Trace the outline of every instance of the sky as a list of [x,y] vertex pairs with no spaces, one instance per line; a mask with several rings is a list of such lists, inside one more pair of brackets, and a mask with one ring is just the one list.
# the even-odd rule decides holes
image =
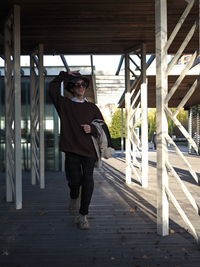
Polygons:
[[[118,67],[121,55],[96,55],[94,56],[93,57],[93,64],[95,67],[96,71],[107,71],[115,73]],[[91,64],[91,60],[90,55],[77,55],[73,56],[69,55],[65,55],[65,58],[69,66],[90,66]],[[44,66],[63,66],[62,60],[61,60],[60,56],[44,56]],[[21,56],[21,66],[29,66],[30,64],[30,58],[27,56]],[[4,61],[0,58],[0,66],[4,66]]]
[[[121,55],[93,55],[93,64],[95,68],[96,71],[100,71],[107,72],[112,75],[115,75],[116,72],[119,64]],[[65,58],[69,66],[91,66],[91,59],[90,55],[65,55]],[[61,56],[56,55],[54,56],[44,56],[44,66],[63,66],[63,63],[60,57]],[[28,56],[21,56],[21,66],[29,66],[30,64],[30,57]],[[147,74],[150,75],[155,75],[156,68],[155,67],[155,59],[154,61],[151,65],[151,66],[148,70]],[[180,73],[184,65],[177,65],[175,71],[173,67],[173,73],[177,72],[176,74]],[[199,66],[197,66],[191,70],[191,73],[199,73]],[[140,60],[136,57],[138,56],[134,56],[134,60],[139,66],[140,64]],[[4,66],[4,61],[0,56],[0,66]],[[124,67],[124,63],[121,68],[122,73],[123,73]],[[171,60],[171,56],[169,54],[169,61]],[[130,64],[131,70],[132,68]],[[148,55],[147,58],[149,57]]]

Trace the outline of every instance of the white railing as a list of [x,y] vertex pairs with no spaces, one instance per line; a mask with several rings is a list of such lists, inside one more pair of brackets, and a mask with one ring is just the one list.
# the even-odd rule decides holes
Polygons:
[[38,48],[30,57],[30,65],[31,87],[31,97],[30,101],[31,105],[31,181],[34,186],[38,181],[40,188],[44,188],[45,186],[44,160],[44,79],[43,56],[43,45],[40,44]]
[[6,167],[6,198],[8,202],[15,200],[16,209],[22,209],[22,181],[21,158],[21,85],[20,62],[20,6],[15,6],[5,22],[5,101],[6,139],[5,137],[6,147],[5,159]]
[[[125,59],[125,77],[126,89],[125,98],[126,120],[126,183],[130,184],[132,177],[137,179],[143,187],[148,187],[148,116],[147,93],[147,87],[146,70],[152,62],[152,60],[148,61],[151,63],[146,62],[146,56],[145,45],[141,45],[141,47],[138,47],[134,50],[126,54]],[[138,133],[138,125],[141,129],[141,133]],[[131,75],[134,78],[131,82]]]
[[156,22],[157,62],[157,169],[158,188],[157,225],[158,233],[162,235],[167,235],[169,232],[169,200],[170,200],[197,241],[198,243],[199,241],[198,233],[186,213],[181,206],[170,188],[168,179],[170,174],[175,179],[180,189],[188,200],[195,213],[199,216],[199,207],[195,199],[171,163],[168,154],[167,143],[171,144],[174,148],[177,154],[185,164],[186,168],[198,186],[198,176],[188,160],[176,145],[172,139],[168,134],[168,128],[167,119],[170,118],[179,129],[193,149],[198,153],[198,148],[191,135],[183,126],[177,117],[178,114],[188,101],[195,91],[199,84],[199,78],[197,77],[173,112],[169,109],[168,105],[170,100],[178,89],[197,58],[199,51],[199,44],[197,48],[191,56],[190,60],[184,68],[172,87],[168,91],[168,75],[172,72],[175,65],[178,60],[183,54],[190,41],[199,27],[199,16],[194,22],[179,48],[171,61],[167,65],[167,54],[170,47],[186,19],[190,14],[192,8],[197,1],[193,0],[189,1],[184,11],[170,36],[167,41],[167,10],[166,6],[167,1],[156,0]]

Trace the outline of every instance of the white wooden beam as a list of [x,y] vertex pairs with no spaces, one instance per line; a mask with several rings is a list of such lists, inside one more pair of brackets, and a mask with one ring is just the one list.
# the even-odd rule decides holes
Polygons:
[[141,90],[141,134],[142,154],[142,180],[142,187],[146,188],[148,185],[148,116],[147,89],[146,69],[146,46],[144,43],[142,46],[142,51],[141,68],[142,82],[140,90]]
[[165,137],[168,132],[168,127],[167,118],[165,112],[165,99],[167,94],[168,86],[167,75],[166,77],[167,69],[167,54],[165,49],[167,41],[167,0],[156,0],[155,3],[156,25],[156,107],[157,123],[156,127],[157,137],[157,231],[159,234],[164,236],[169,234],[169,205],[168,200],[165,189],[168,184],[168,176],[166,168],[166,161],[168,152]]
[[130,118],[130,104],[131,100],[130,95],[130,81],[129,62],[129,55],[127,52],[125,55],[125,85],[126,89],[125,100],[126,118],[126,126],[127,130],[126,137],[126,182],[127,184],[131,184],[131,156],[130,151],[131,153],[131,147],[130,140],[131,134],[129,125],[130,121],[129,116]]
[[40,139],[39,148],[39,154],[40,158],[39,159],[40,161],[39,166],[40,184],[40,188],[43,189],[45,188],[45,171],[44,152],[44,72],[43,59],[44,49],[42,44],[39,44],[38,50],[39,66],[39,110],[39,141]]
[[14,5],[13,9],[10,15],[6,20],[5,25],[5,87],[6,117],[6,183],[6,189],[7,201],[12,201],[14,196],[16,210],[22,208],[22,181],[21,146],[21,84],[20,61],[20,8],[18,5]]

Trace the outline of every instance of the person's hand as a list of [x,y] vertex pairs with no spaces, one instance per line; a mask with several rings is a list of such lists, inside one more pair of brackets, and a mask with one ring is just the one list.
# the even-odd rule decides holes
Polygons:
[[91,133],[91,126],[86,124],[82,124],[81,126],[82,126],[85,133]]

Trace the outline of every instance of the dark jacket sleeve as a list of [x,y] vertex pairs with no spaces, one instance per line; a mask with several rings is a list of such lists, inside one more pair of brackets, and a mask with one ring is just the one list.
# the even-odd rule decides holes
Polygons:
[[61,96],[60,92],[61,84],[61,83],[63,80],[65,84],[68,77],[67,77],[66,73],[62,72],[60,72],[60,74],[53,79],[50,83],[49,88],[49,95],[58,113],[60,113],[60,104],[62,100],[63,96]]
[[106,123],[104,123],[104,125],[102,127],[106,135],[108,143],[108,147],[113,147],[111,148],[115,147],[113,146],[111,137],[108,127]]
[[99,136],[98,135],[98,132],[95,126],[94,125],[90,125],[91,127],[91,135],[95,137]]

